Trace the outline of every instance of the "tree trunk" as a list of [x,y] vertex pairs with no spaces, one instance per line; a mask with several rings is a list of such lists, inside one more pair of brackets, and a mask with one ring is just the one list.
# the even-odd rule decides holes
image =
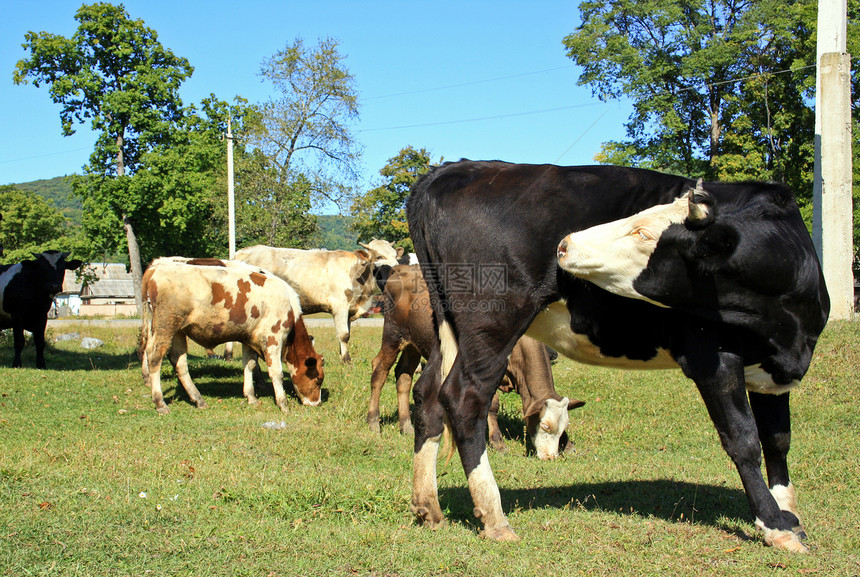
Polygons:
[[142,269],[139,248],[136,236],[131,221],[128,216],[123,216],[123,225],[127,236],[129,259],[132,275],[135,301],[139,315],[143,316],[142,285]]
[[710,143],[709,158],[711,167],[713,168],[713,162],[719,151],[719,144],[721,132],[719,113],[719,108],[715,108],[710,115],[711,124],[710,131]]

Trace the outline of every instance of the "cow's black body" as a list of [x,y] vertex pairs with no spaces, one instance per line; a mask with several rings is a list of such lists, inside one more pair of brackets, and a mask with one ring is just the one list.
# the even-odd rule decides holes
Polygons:
[[[785,456],[790,441],[788,395],[746,394],[743,368],[760,364],[777,385],[789,385],[805,374],[817,339],[827,320],[829,304],[822,274],[808,235],[790,193],[780,186],[752,183],[707,185],[719,212],[741,239],[724,230],[713,234],[714,253],[727,242],[735,250],[731,268],[718,274],[706,241],[698,247],[703,254],[696,270],[678,270],[671,258],[663,259],[660,247],[637,284],[643,293],[657,294],[670,309],[610,293],[560,270],[555,256],[559,241],[571,232],[626,217],[653,206],[672,202],[696,184],[690,179],[643,170],[608,166],[568,167],[463,161],[436,168],[415,184],[407,208],[410,232],[431,293],[437,327],[450,326],[458,351],[444,383],[439,380],[443,354],[437,350],[415,388],[416,455],[441,432],[443,412],[447,414],[467,476],[479,466],[484,450],[486,412],[513,345],[546,307],[563,299],[570,317],[569,329],[600,350],[582,361],[642,369],[661,357],[677,365],[697,384],[726,449],[738,467],[752,510],[766,530],[799,532],[797,516],[780,510],[759,471],[763,446],[771,487],[789,485]],[[412,510],[430,524],[442,521],[438,501],[416,482]],[[489,536],[513,535],[504,519],[483,510],[469,477],[474,500]],[[482,282],[481,271],[504,269],[504,285]],[[475,271],[472,287],[465,287],[460,269]],[[696,231],[668,230],[682,236]],[[680,285],[670,278],[679,275]]]
[[65,261],[67,254],[56,251],[47,251],[36,256],[35,260],[30,260],[0,268],[0,329],[13,328],[14,347],[15,353],[12,367],[22,367],[21,354],[25,344],[24,329],[32,333],[36,351],[36,360],[37,368],[44,369],[46,365],[44,355],[45,342],[44,337],[48,314],[55,295],[61,291],[65,271],[77,269],[82,264],[80,260]]

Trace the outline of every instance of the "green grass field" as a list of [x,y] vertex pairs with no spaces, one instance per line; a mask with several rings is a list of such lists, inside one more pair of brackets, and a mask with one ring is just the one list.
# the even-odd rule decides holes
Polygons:
[[[824,333],[806,381],[792,393],[794,435],[790,463],[812,552],[802,557],[766,548],[756,533],[738,475],[722,449],[694,385],[678,372],[629,372],[592,368],[561,359],[553,366],[558,392],[588,401],[586,406],[571,413],[570,431],[578,450],[552,463],[525,456],[519,398],[505,394],[500,417],[508,448],[490,455],[508,517],[522,541],[496,544],[479,538],[460,461],[439,464],[440,499],[450,522],[436,532],[416,525],[410,513],[412,439],[398,435],[393,381],[383,391],[383,434],[372,434],[365,424],[371,361],[379,346],[381,328],[355,327],[351,342],[352,366],[340,364],[332,328],[314,329],[318,350],[326,355],[326,403],[313,409],[294,404],[289,415],[276,410],[271,390],[259,391],[263,404],[251,408],[242,400],[240,363],[206,359],[199,348],[192,350],[191,371],[210,408],[199,410],[189,404],[166,361],[162,374],[171,415],[158,416],[142,380],[136,350],[138,328],[63,327],[48,335],[74,332],[106,341],[100,349],[83,350],[78,339],[54,343],[47,352],[48,371],[35,371],[32,345],[25,350],[25,369],[11,370],[11,334],[0,335],[0,575],[393,576],[430,575],[484,576],[653,575],[788,575],[857,576],[860,572],[860,391],[860,323],[832,323]],[[285,420],[284,430],[266,430],[264,422]]]

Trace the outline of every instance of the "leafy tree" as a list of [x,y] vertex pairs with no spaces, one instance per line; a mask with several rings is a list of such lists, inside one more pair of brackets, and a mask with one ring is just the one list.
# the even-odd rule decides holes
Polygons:
[[35,85],[49,84],[52,100],[62,106],[60,116],[64,135],[74,134],[74,126],[87,120],[99,136],[83,179],[78,179],[73,185],[88,212],[85,223],[95,218],[112,218],[124,228],[140,309],[140,281],[142,274],[135,228],[141,224],[134,219],[134,211],[146,201],[135,196],[130,180],[148,151],[167,142],[176,122],[182,116],[182,104],[178,94],[179,84],[194,71],[186,59],[177,57],[158,42],[156,32],[145,26],[142,20],[131,20],[123,7],[102,3],[81,6],[75,16],[80,25],[71,39],[45,32],[27,32],[23,46],[30,56],[17,62],[14,78],[16,85],[32,79]]
[[[254,122],[248,121],[246,146],[258,150],[241,169],[237,184],[237,196],[242,188],[244,208],[243,227],[253,228],[249,217],[266,220],[252,236],[259,235],[283,245],[301,245],[308,242],[316,226],[307,214],[311,202],[333,202],[340,207],[345,205],[352,194],[349,184],[357,179],[360,153],[349,126],[358,117],[357,96],[354,78],[345,66],[336,41],[328,38],[309,49],[300,38],[263,62],[260,75],[274,86],[278,96],[260,105]],[[283,227],[292,228],[292,232],[276,230]]]
[[[564,40],[569,56],[585,70],[578,82],[591,86],[594,93],[603,99],[630,97],[635,108],[626,126],[631,143],[613,143],[604,151],[609,158],[623,150],[638,163],[694,176],[719,177],[741,168],[754,176],[788,177],[789,161],[807,137],[808,109],[804,101],[804,88],[815,74],[797,52],[798,40],[806,41],[813,32],[806,19],[811,1],[753,0],[739,3],[728,0],[620,0],[608,3],[588,0],[580,5],[582,25]],[[803,172],[803,163],[794,171]]]
[[255,149],[237,164],[236,207],[237,246],[246,246],[254,244],[310,249],[317,230],[316,218],[310,214],[312,185],[303,173],[292,174],[285,180],[279,179],[280,171],[271,165],[270,159]]
[[169,141],[144,155],[139,169],[132,181],[132,192],[137,198],[148,199],[148,204],[138,212],[143,260],[165,255],[178,254],[189,256],[228,256],[226,201],[226,144],[221,140],[226,130],[226,118],[230,116],[241,130],[244,106],[240,104],[232,107],[211,95],[202,104],[199,112],[193,107],[186,111]]
[[389,240],[399,244],[411,252],[411,242],[408,238],[409,234],[405,213],[405,204],[412,185],[419,177],[430,169],[430,155],[426,149],[415,150],[412,146],[406,146],[394,157],[390,158],[387,163],[379,172],[386,181],[381,185],[358,197],[353,201],[351,213],[353,217],[351,228],[359,234],[358,240],[364,242],[377,238]]
[[[786,182],[796,192],[804,217],[811,222],[817,10],[816,0],[692,0],[615,0],[609,3],[589,0],[580,4],[581,26],[563,40],[570,58],[584,68],[578,83],[591,86],[593,93],[603,99],[631,98],[635,108],[625,127],[630,140],[605,143],[596,158],[600,162],[644,167],[719,180],[760,179]],[[848,0],[848,52],[856,54],[860,47],[860,0]],[[852,63],[853,122],[860,122],[860,60]],[[854,148],[855,166],[860,159],[860,151]],[[855,223],[860,208],[855,201]]]
[[6,263],[14,263],[33,258],[33,254],[53,249],[67,251],[77,248],[74,241],[70,236],[72,232],[70,223],[51,202],[34,193],[18,189],[10,185],[0,187],[0,198],[2,198],[2,220],[0,220],[0,243],[5,251],[1,259]]

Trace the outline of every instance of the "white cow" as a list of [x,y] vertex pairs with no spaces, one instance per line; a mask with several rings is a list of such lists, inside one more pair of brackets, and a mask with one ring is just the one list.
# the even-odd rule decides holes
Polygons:
[[403,253],[403,248],[395,248],[389,241],[374,239],[367,244],[361,243],[362,248],[354,251],[332,250],[308,250],[272,247],[263,245],[247,247],[236,252],[234,258],[269,270],[283,279],[299,294],[303,313],[325,312],[333,315],[337,336],[340,342],[340,354],[343,362],[350,362],[348,343],[350,335],[350,323],[371,309],[373,293],[380,291],[374,274],[378,268],[395,266]]

